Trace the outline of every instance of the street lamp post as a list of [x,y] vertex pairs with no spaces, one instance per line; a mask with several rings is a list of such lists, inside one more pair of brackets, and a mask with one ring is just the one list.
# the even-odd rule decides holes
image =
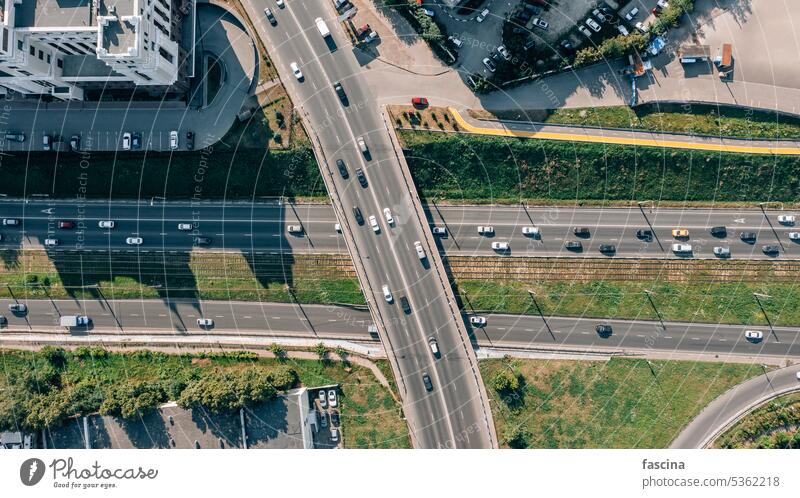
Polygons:
[[553,339],[555,340],[555,337],[538,303],[535,298],[535,292],[530,289],[526,289],[533,303],[536,308],[539,315],[544,323],[545,326],[548,331]]
[[760,298],[769,299],[772,297],[765,294],[757,293],[753,293],[753,297],[754,297],[769,327],[771,333],[779,343],[779,340],[776,334],[770,319],[764,307],[763,306]]
[[654,294],[651,290],[645,289],[644,292],[647,296],[648,300],[657,316],[663,330],[667,330],[665,324],[661,315],[653,301],[652,296]]

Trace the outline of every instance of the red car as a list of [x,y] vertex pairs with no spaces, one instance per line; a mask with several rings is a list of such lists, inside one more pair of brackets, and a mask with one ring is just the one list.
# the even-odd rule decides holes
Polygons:
[[73,221],[65,220],[63,220],[58,222],[58,228],[61,229],[70,229],[74,228],[75,225]]
[[429,104],[428,100],[426,98],[422,97],[416,97],[412,98],[412,103],[414,107],[421,108],[426,108]]

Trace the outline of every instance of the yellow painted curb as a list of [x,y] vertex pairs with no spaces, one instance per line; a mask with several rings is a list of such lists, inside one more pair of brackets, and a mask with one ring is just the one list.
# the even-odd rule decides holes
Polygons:
[[753,146],[687,142],[678,140],[665,140],[641,138],[594,136],[570,133],[538,132],[479,127],[470,124],[463,118],[457,109],[450,107],[449,111],[454,117],[459,127],[466,132],[483,135],[564,141],[626,145],[632,145],[652,147],[699,150],[733,153],[774,155],[800,155],[800,147],[775,147]]

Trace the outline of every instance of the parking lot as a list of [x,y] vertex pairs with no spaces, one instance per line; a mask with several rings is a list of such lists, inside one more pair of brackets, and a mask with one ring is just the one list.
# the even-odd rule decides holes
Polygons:
[[316,387],[308,390],[309,400],[316,415],[316,419],[317,423],[315,428],[312,432],[313,435],[314,447],[320,449],[337,449],[343,447],[343,439],[340,426],[341,422],[340,417],[340,391],[338,385]]

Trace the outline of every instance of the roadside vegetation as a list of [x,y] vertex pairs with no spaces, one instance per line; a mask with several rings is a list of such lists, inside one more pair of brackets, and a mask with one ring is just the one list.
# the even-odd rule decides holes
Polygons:
[[761,200],[796,202],[800,196],[800,158],[788,156],[767,156],[715,153],[699,151],[640,147],[423,132],[400,131],[399,135],[407,152],[406,156],[417,186],[423,196],[463,203],[518,203],[523,200],[532,203],[565,200],[597,202],[641,200],[692,202],[748,202],[752,204]]
[[689,422],[712,400],[735,385],[764,371],[757,365],[627,359],[614,358],[609,361],[565,361],[502,359],[480,361],[480,370],[486,384],[494,419],[502,446],[514,448],[665,448]]
[[190,408],[199,404],[215,412],[225,412],[269,400],[282,391],[302,385],[315,386],[336,383],[341,384],[341,417],[345,444],[349,447],[409,447],[406,423],[400,418],[399,408],[387,389],[380,385],[369,370],[350,363],[328,360],[264,359],[251,352],[207,353],[171,355],[143,350],[120,353],[97,348],[78,347],[73,351],[47,347],[38,352],[5,350],[0,355],[3,374],[0,378],[0,430],[34,430],[58,425],[70,417],[98,412],[123,418],[138,417],[168,400],[176,401],[181,407]]
[[182,298],[280,302],[365,304],[364,298],[354,274],[352,263],[347,255],[286,255],[196,252],[175,254],[155,252],[139,255],[132,253],[65,252],[49,254],[34,250],[0,251],[0,296],[37,299],[48,298],[92,298],[121,299]]
[[470,115],[475,118],[492,120],[496,119],[571,125],[629,129],[671,133],[683,133],[695,135],[767,139],[800,139],[800,118],[766,111],[699,104],[669,104],[649,103],[632,108],[625,106],[616,106],[585,108],[538,110],[515,110],[499,111],[469,110]]
[[763,405],[744,417],[715,441],[713,447],[719,448],[796,449],[800,449],[800,392],[779,397]]

